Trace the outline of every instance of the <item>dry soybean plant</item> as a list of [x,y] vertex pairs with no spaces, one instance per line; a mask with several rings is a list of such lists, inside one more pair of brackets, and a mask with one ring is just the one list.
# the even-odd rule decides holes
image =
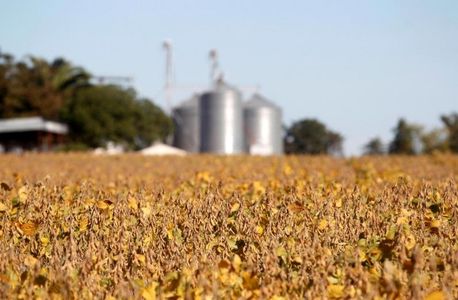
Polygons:
[[253,299],[458,299],[458,157],[449,155],[414,157],[383,157],[348,159],[337,159],[326,157],[231,157],[201,156],[151,158],[134,155],[98,157],[87,154],[29,154],[21,156],[0,155],[0,294],[2,298],[43,299]]

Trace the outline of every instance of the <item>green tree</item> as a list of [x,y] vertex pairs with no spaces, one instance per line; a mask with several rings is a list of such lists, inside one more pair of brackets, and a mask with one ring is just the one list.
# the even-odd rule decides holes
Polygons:
[[171,132],[171,120],[162,111],[162,110],[147,100],[136,100],[134,91],[107,84],[106,86],[96,86],[85,88],[80,90],[70,99],[62,110],[61,117],[70,127],[70,138],[72,142],[86,145],[90,147],[96,147],[105,146],[108,141],[112,141],[118,143],[123,144],[129,148],[137,149],[148,145],[153,141],[159,139],[163,139]]
[[288,128],[285,141],[285,149],[286,153],[324,154],[333,154],[342,155],[342,147],[343,139],[341,135],[328,129],[324,124],[317,120],[313,119],[305,119],[294,123]]
[[451,113],[453,114],[441,116],[441,119],[445,126],[448,132],[448,146],[451,151],[455,153],[458,153],[458,113]]
[[164,112],[161,108],[157,106],[147,99],[141,99],[136,102],[136,118],[135,126],[136,130],[135,143],[135,148],[143,148],[150,145],[155,141],[160,141],[165,142],[165,139],[173,132],[173,123],[171,118],[167,115]]
[[385,153],[385,151],[384,146],[382,140],[378,137],[376,137],[372,139],[364,146],[364,154],[367,155],[381,155]]
[[401,118],[398,122],[397,126],[394,129],[394,137],[389,146],[389,154],[402,154],[413,155],[418,153],[419,143],[420,143],[421,129],[420,127],[416,125],[408,124],[405,120]]

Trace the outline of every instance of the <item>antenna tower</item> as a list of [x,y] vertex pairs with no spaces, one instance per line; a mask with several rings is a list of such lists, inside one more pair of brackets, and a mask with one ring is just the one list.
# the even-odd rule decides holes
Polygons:
[[216,49],[211,49],[209,53],[210,65],[210,81],[211,85],[214,85],[218,80],[221,76],[219,68],[218,58],[218,54]]

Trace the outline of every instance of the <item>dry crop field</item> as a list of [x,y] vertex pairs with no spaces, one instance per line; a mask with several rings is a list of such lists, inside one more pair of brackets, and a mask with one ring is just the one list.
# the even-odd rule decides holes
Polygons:
[[86,154],[29,154],[22,156],[0,155],[0,298],[123,299],[316,299],[458,299],[458,157],[449,155],[422,157],[383,157],[348,159],[297,156],[272,158],[199,156],[151,158],[134,155],[99,157]]

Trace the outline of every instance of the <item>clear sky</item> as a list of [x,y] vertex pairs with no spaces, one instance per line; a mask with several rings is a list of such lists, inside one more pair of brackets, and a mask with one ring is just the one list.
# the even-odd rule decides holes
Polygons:
[[316,117],[345,136],[345,154],[359,154],[363,145],[370,137],[379,136],[386,142],[392,137],[392,129],[400,117],[432,128],[440,125],[439,115],[458,110],[458,0],[359,0],[282,1],[266,0],[212,0],[122,1],[106,0],[50,1],[0,0],[0,48],[18,58],[31,54],[51,59],[62,55],[75,64],[83,66],[96,75],[121,75],[134,77],[134,86],[140,95],[150,97],[164,108],[165,102],[160,92],[164,82],[164,54],[160,45],[165,38],[170,38],[174,44],[175,77],[178,84],[206,85],[209,80],[208,50],[212,48],[218,49],[222,68],[228,81],[236,85],[260,85],[262,94],[282,106],[286,125],[305,117]]

